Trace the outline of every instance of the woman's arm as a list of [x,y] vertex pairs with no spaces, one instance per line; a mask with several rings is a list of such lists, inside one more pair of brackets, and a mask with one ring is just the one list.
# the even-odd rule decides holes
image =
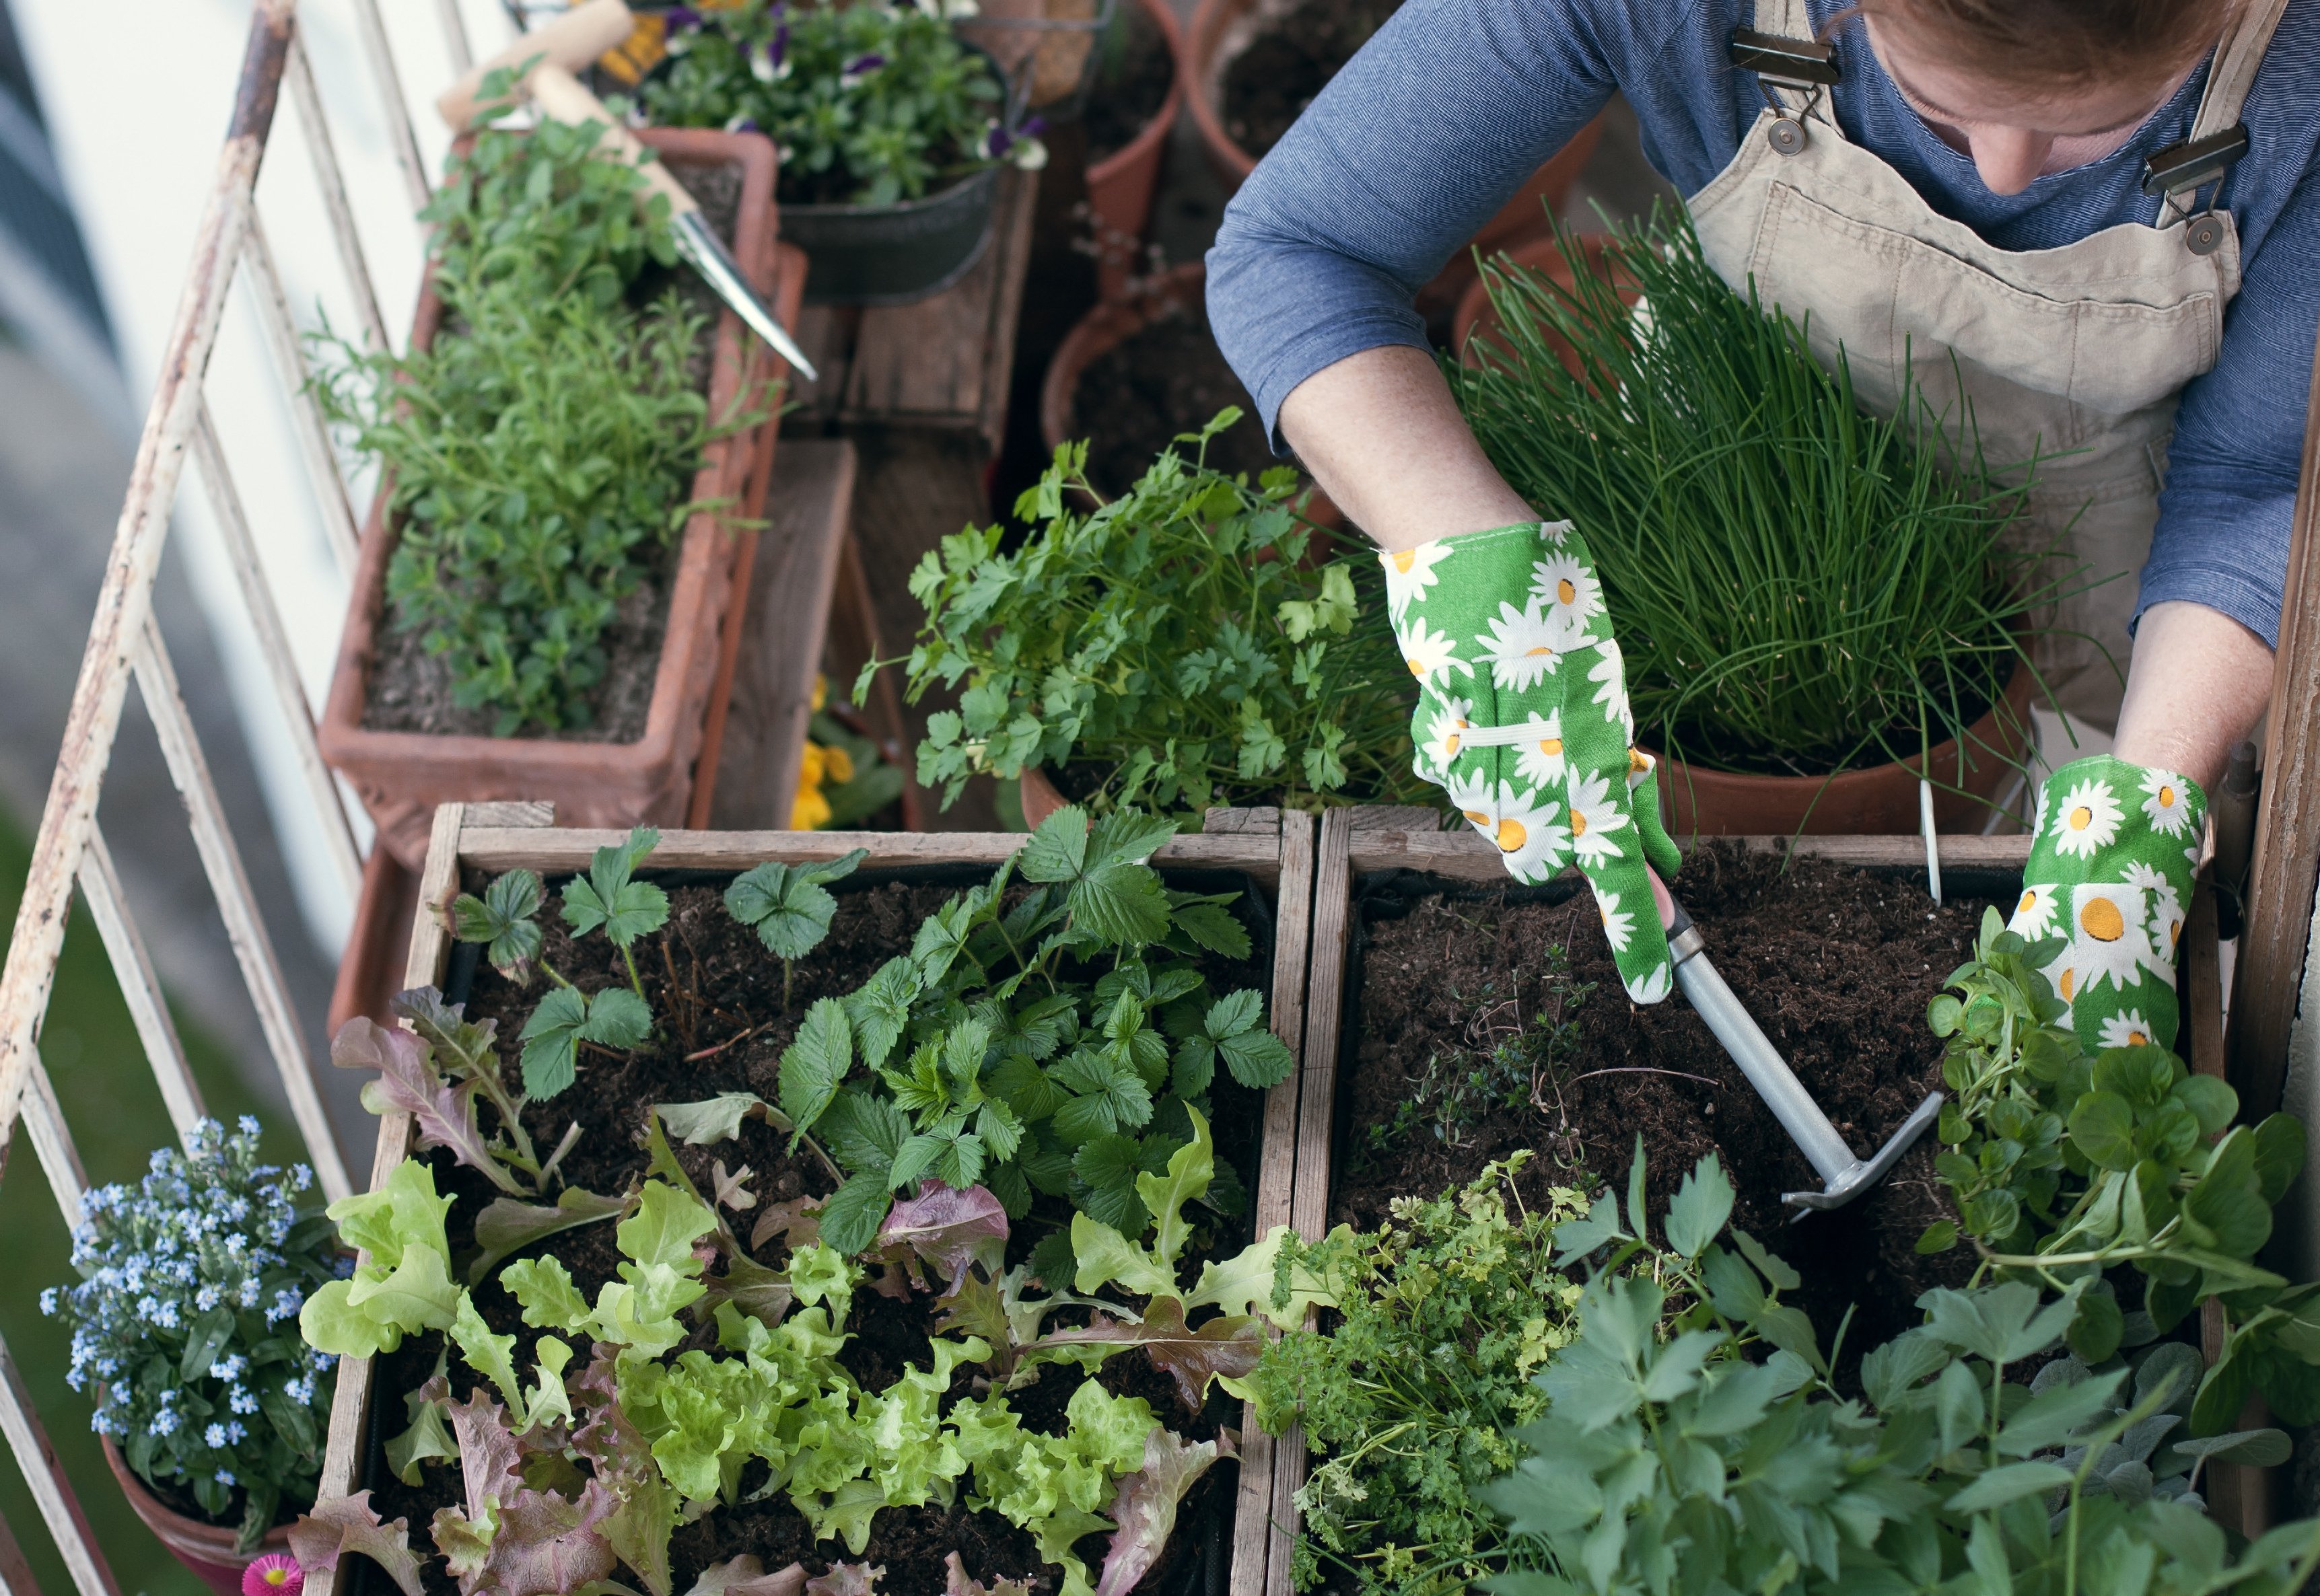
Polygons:
[[1281,405],[1279,429],[1332,500],[1383,548],[1397,551],[1433,539],[1536,519],[1536,514],[1490,464],[1454,402],[1445,380],[1429,353],[1404,346],[1373,347],[1332,364],[1300,383]]
[[2247,735],[2265,709],[2273,680],[2273,649],[2240,622],[2199,603],[2163,600],[2144,610],[2140,621],[2114,749],[2120,760],[2180,772],[2212,795],[2233,747]]

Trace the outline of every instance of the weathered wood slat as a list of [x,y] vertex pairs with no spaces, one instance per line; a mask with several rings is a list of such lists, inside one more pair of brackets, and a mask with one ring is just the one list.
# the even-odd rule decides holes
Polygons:
[[119,1587],[64,1469],[40,1420],[36,1405],[7,1344],[0,1340],[0,1432],[4,1432],[20,1470],[80,1596],[121,1596]]

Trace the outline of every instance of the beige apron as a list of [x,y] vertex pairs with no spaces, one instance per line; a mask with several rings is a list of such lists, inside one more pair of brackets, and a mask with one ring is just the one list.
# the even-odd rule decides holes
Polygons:
[[[1777,88],[1787,112],[1764,111],[1727,167],[1689,203],[1708,262],[1738,290],[1753,276],[1761,299],[1808,323],[1810,346],[1826,365],[1842,344],[1859,397],[1881,415],[1895,409],[1905,365],[1955,434],[1961,397],[1970,405],[1985,458],[1995,466],[2071,451],[2041,464],[2014,545],[2091,568],[2066,584],[2037,654],[2053,707],[2107,733],[2114,729],[2132,644],[2127,630],[2157,515],[2157,496],[2180,390],[2218,358],[2225,307],[2240,286],[2239,243],[2228,212],[2216,212],[2221,240],[2205,256],[2189,248],[2180,214],[2161,226],[2119,223],[2063,248],[2014,253],[1989,246],[1965,225],[1940,215],[1881,158],[1846,140],[1822,97]],[[2287,0],[2256,0],[2218,50],[2191,138],[2230,130]],[[1791,40],[1814,37],[1804,0],[1758,0],[1756,31]],[[1802,120],[1808,136],[1783,154],[1770,137],[1781,115]],[[2052,582],[2064,568],[2049,562],[2036,580]]]

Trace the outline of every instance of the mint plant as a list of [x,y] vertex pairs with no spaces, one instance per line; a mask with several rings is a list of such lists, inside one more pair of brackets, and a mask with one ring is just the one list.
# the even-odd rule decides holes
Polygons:
[[41,1313],[65,1317],[73,1330],[67,1384],[77,1393],[97,1384],[91,1429],[118,1444],[130,1467],[148,1483],[185,1489],[212,1519],[228,1522],[239,1492],[238,1540],[245,1552],[255,1547],[285,1502],[311,1502],[317,1485],[331,1393],[332,1357],[310,1349],[283,1326],[337,1276],[336,1241],[329,1221],[297,1202],[313,1181],[305,1165],[285,1169],[259,1162],[258,1122],[244,1116],[233,1135],[205,1119],[189,1132],[185,1149],[159,1149],[137,1187],[108,1184],[87,1192],[71,1256],[80,1283],[41,1293]]
[[[2028,942],[1988,909],[1972,957],[1929,1005],[1928,1024],[1946,1041],[1943,1074],[1955,1096],[1942,1115],[1936,1170],[1950,1188],[1983,1274],[2036,1280],[2057,1290],[2081,1285],[2069,1341],[2089,1362],[2172,1330],[2206,1300],[2220,1299],[2232,1329],[2225,1354],[2206,1375],[2189,1415],[2195,1434],[2216,1435],[2234,1422],[2250,1390],[2261,1390],[2280,1416],[2296,1424],[2320,1420],[2320,1285],[2293,1285],[2254,1261],[2271,1232],[2271,1212],[2304,1165],[2305,1129],[2293,1116],[2277,1113],[2257,1126],[2236,1125],[2237,1095],[2220,1078],[2191,1074],[2180,1058],[2150,1045],[2105,1049],[2089,1056],[2069,1024],[2069,1007],[2040,972],[2061,952],[2061,939]],[[2125,1312],[2105,1273],[2130,1267],[2143,1277],[2142,1307]],[[1937,1252],[1957,1243],[1960,1226],[1940,1221],[1918,1242],[1920,1251]]]
[[405,355],[365,348],[326,329],[314,339],[314,392],[331,424],[386,473],[398,535],[385,582],[392,625],[420,633],[426,651],[449,662],[455,705],[495,711],[495,734],[583,726],[607,663],[602,636],[660,550],[705,503],[690,500],[690,484],[708,445],[763,418],[739,413],[711,418],[692,372],[695,351],[710,324],[672,293],[639,311],[622,298],[648,264],[675,264],[665,197],[639,211],[639,171],[597,147],[601,128],[546,122],[521,132],[487,129],[449,163],[445,182],[421,216],[434,227],[432,283],[444,311],[433,347]]
[[1202,465],[1207,441],[1239,419],[1228,409],[1188,441],[1193,460],[1164,453],[1127,495],[1089,513],[1073,507],[1079,495],[1100,499],[1084,476],[1086,445],[1064,445],[1040,482],[1017,501],[1016,517],[1037,526],[1017,551],[1002,554],[1003,528],[965,529],[927,555],[909,583],[929,615],[907,662],[909,697],[965,684],[958,709],[934,713],[919,750],[919,780],[953,801],[972,775],[1014,780],[1026,766],[1090,766],[1102,782],[1090,805],[1100,812],[1132,805],[1196,816],[1210,805],[1423,801],[1434,791],[1411,773],[1408,726],[1416,690],[1381,610],[1382,576],[1374,558],[1303,522],[1292,504],[1299,476],[1284,466],[1252,485]]
[[[1189,1142],[1219,1064],[1244,1086],[1264,1089],[1287,1078],[1294,1059],[1264,1025],[1262,996],[1250,990],[1212,998],[1196,961],[1203,951],[1246,959],[1250,939],[1227,908],[1231,896],[1170,891],[1146,861],[1174,833],[1172,823],[1117,812],[1094,823],[1075,806],[1053,815],[991,881],[955,897],[919,928],[910,953],[889,960],[855,993],[815,1002],[780,1064],[781,1108],[800,1133],[816,1131],[849,1177],[820,1217],[823,1235],[849,1253],[870,1243],[898,1190],[929,1178],[955,1188],[985,1185],[1016,1219],[1029,1213],[1036,1192],[1069,1199],[1082,1212],[1133,1235],[1149,1218],[1138,1183]],[[1033,887],[1008,906],[1010,881],[1019,876]]]
[[639,87],[643,108],[657,124],[761,131],[783,149],[780,203],[883,206],[916,199],[1005,158],[1029,168],[1045,163],[1034,125],[1007,126],[1002,87],[987,59],[964,46],[947,24],[951,6],[741,2],[731,5],[676,8],[669,14],[668,63]]
[[2235,1555],[2222,1528],[2205,1519],[2196,1492],[2201,1470],[2213,1460],[2279,1461],[2288,1439],[2276,1430],[2190,1441],[2184,1412],[2198,1357],[2188,1347],[2147,1345],[2130,1361],[2053,1357],[2025,1387],[2007,1373],[2054,1352],[2078,1315],[2086,1281],[2053,1297],[2024,1280],[1923,1296],[1928,1321],[1866,1355],[1859,1400],[1837,1393],[1812,1325],[1779,1294],[1798,1284],[1794,1270],[1741,1231],[1721,1245],[1734,1191],[1709,1159],[1684,1180],[1658,1240],[1646,1230],[1639,1159],[1625,1218],[1608,1194],[1557,1235],[1564,1261],[1610,1249],[1578,1303],[1578,1337],[1536,1376],[1546,1411],[1515,1435],[1527,1454],[1512,1474],[1481,1493],[1508,1520],[1508,1568],[1485,1584],[1503,1596],[1608,1596],[1648,1591],[2261,1591],[2287,1596],[2320,1567],[2320,1520],[2281,1525]]

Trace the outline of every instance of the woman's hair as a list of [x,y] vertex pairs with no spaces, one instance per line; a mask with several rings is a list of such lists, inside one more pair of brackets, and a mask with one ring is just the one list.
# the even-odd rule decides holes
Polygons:
[[1940,46],[1954,63],[2016,84],[2074,85],[2115,78],[2166,79],[2189,68],[2219,39],[2242,0],[1859,0],[1836,20],[1864,13]]

